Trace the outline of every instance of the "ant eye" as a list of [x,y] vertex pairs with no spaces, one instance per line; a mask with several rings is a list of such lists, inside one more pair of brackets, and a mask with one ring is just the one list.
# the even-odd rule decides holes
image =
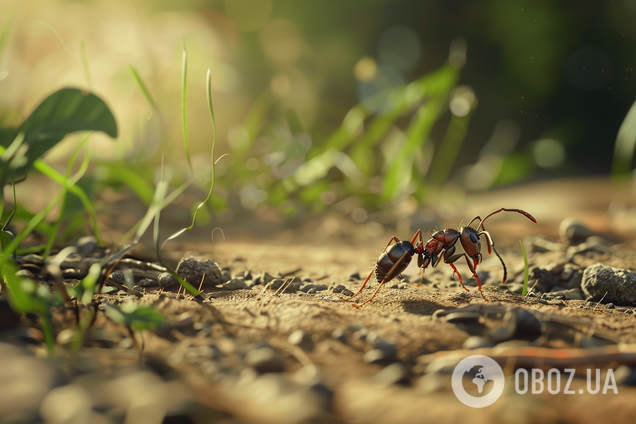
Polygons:
[[471,233],[469,235],[470,239],[473,243],[477,244],[479,240],[478,241],[478,237],[475,234]]

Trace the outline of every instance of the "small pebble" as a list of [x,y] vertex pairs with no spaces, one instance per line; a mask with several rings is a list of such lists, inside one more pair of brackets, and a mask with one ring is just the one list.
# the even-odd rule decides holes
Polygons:
[[343,342],[346,340],[346,335],[344,331],[342,329],[338,328],[334,330],[333,330],[331,334],[331,337],[335,339],[339,340]]
[[359,272],[355,272],[351,274],[350,274],[349,278],[353,280],[360,280],[361,278]]
[[125,284],[126,283],[126,279],[122,271],[118,270],[114,271],[109,275],[109,279],[110,278],[116,282],[121,284]]
[[312,351],[315,346],[313,341],[311,335],[307,334],[301,329],[298,329],[292,332],[288,338],[288,341],[290,344],[298,346],[305,351]]
[[237,277],[223,284],[222,288],[228,290],[233,290],[248,289],[248,287],[245,281],[242,277]]
[[332,292],[335,293],[340,293],[347,288],[343,285],[339,284],[332,288]]
[[149,278],[144,278],[137,283],[137,286],[141,288],[157,288],[161,286],[161,285],[158,280],[153,279]]
[[489,348],[494,346],[493,342],[487,338],[479,336],[470,336],[463,344],[463,348],[466,349]]
[[405,385],[409,385],[410,381],[410,374],[408,368],[402,363],[397,362],[389,365],[385,367],[381,370],[374,376],[374,380],[383,384],[389,385],[394,384]]
[[86,236],[78,239],[76,243],[77,253],[83,256],[87,256],[94,252],[98,247],[97,239],[93,236]]
[[447,315],[446,318],[447,322],[454,323],[462,323],[477,322],[481,318],[482,314],[474,312],[455,312]]
[[165,272],[158,275],[157,279],[161,286],[166,290],[172,290],[176,289],[180,287],[180,283],[178,281],[174,276],[169,273]]
[[353,296],[354,294],[355,293],[350,290],[345,288],[341,293],[345,296]]
[[364,354],[362,358],[364,362],[374,364],[386,361],[395,357],[388,354],[384,351],[380,349],[373,349],[368,351]]
[[616,306],[612,303],[608,303],[607,305],[606,303],[606,308],[609,309],[614,309],[615,307]]
[[262,347],[251,351],[245,356],[245,361],[246,365],[253,368],[262,374],[272,372],[283,372],[286,367],[285,361],[280,356],[277,351],[270,347]]

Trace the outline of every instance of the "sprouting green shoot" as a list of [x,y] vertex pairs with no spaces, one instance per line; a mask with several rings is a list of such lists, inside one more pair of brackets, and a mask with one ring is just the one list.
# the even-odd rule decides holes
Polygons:
[[206,79],[206,85],[208,106],[212,125],[211,159],[211,169],[210,180],[211,178],[210,188],[206,197],[194,210],[191,223],[188,227],[183,228],[166,239],[158,252],[161,256],[161,252],[167,242],[176,238],[186,231],[191,230],[195,224],[198,211],[206,204],[213,194],[215,179],[215,163],[214,158],[216,135],[216,126],[211,93],[211,72],[208,68]]
[[521,248],[524,261],[524,279],[522,293],[523,296],[526,296],[528,292],[528,285],[529,271],[527,255],[523,244],[521,240],[520,239]]
[[182,110],[182,126],[184,146],[186,155],[191,172],[194,173],[194,169],[191,160],[187,136],[186,106],[186,98],[187,76],[187,53],[184,45],[182,60],[182,104],[181,102]]

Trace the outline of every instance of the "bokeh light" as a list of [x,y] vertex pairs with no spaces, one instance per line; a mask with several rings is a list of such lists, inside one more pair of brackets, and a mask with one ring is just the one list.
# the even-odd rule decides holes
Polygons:
[[543,139],[537,140],[534,144],[533,153],[534,158],[538,166],[545,168],[553,168],[561,165],[565,157],[565,150],[562,143],[553,139]]

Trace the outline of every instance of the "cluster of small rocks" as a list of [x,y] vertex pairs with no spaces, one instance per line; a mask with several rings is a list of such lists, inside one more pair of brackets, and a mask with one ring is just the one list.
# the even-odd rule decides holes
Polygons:
[[[299,292],[309,294],[326,291],[330,288],[327,284],[317,283],[309,278],[275,276],[267,272],[254,275],[248,270],[234,275],[230,273],[231,269],[227,267],[222,268],[216,263],[209,260],[201,260],[190,257],[183,259],[179,262],[175,272],[181,278],[198,289],[200,286],[203,291],[220,290],[236,290],[249,289],[261,285],[270,290],[286,293],[295,293]],[[138,287],[145,289],[157,289],[161,288],[166,291],[178,291],[181,286],[178,280],[169,272],[165,272],[158,275],[156,279],[144,278],[137,283]],[[341,285],[337,285],[331,288],[332,293],[354,294]],[[120,277],[113,272],[111,278]]]

